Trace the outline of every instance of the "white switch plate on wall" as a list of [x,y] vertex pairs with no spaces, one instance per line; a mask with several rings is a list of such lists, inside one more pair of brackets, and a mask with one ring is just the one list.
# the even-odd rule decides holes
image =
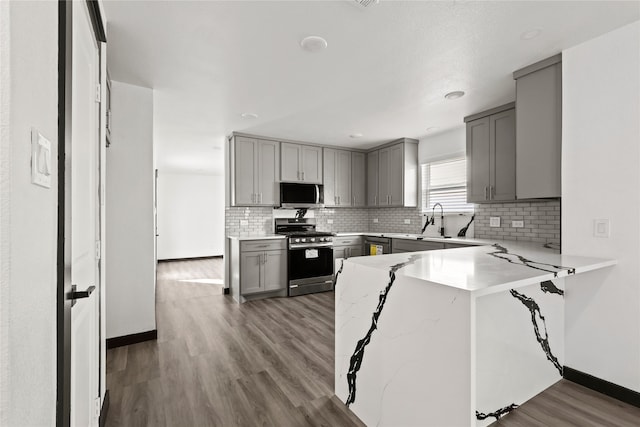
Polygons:
[[373,221],[373,223],[378,223],[378,218],[374,218]]
[[520,228],[524,227],[524,221],[512,221],[512,227],[515,228]]
[[248,226],[249,224],[248,220],[240,220],[240,226]]
[[329,224],[333,224],[334,222],[334,220],[332,219],[327,219],[327,223]]
[[606,238],[610,238],[610,219],[594,219],[594,237]]
[[404,219],[404,224],[410,224],[411,222],[411,220],[409,219]]
[[31,144],[32,148],[31,157],[31,161],[32,183],[49,189],[51,186],[51,170],[52,166],[51,161],[51,145],[50,141],[40,134],[36,128],[31,128]]
[[490,227],[500,227],[500,217],[490,217]]

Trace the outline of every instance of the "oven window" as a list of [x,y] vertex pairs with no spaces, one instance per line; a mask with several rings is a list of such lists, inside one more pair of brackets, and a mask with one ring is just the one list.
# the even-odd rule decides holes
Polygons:
[[294,280],[333,275],[333,248],[304,248],[302,249],[289,249],[289,280]]

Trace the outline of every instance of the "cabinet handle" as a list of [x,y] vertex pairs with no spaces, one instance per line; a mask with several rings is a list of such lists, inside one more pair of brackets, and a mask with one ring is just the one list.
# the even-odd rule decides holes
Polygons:
[[305,173],[306,172],[302,171],[302,181],[305,181]]
[[493,200],[494,196],[494,190],[493,186],[490,186],[489,189],[489,199],[492,200]]
[[262,204],[262,193],[259,193],[259,203]]
[[356,203],[356,196],[353,196],[352,199],[353,199],[352,203],[355,207]]
[[338,205],[342,204],[341,203],[341,198],[342,197],[338,196]]
[[487,200],[488,200],[488,195],[487,190],[488,192],[488,188],[486,185],[484,188],[484,199]]

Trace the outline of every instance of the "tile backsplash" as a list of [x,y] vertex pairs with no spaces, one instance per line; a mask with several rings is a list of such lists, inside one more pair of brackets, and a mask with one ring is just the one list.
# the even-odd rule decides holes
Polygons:
[[[506,240],[530,241],[560,244],[560,200],[551,200],[549,201],[540,201],[508,203],[479,204],[475,206],[476,217],[475,226],[475,238],[496,238]],[[500,217],[500,227],[489,227],[490,217]],[[512,228],[512,221],[524,221],[524,228]]]

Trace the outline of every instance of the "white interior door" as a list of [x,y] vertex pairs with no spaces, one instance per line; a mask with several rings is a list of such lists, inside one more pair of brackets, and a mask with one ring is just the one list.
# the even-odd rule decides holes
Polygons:
[[[99,105],[97,101],[97,90],[99,79],[99,53],[85,2],[72,2],[72,64],[71,205],[71,279],[78,292],[100,286],[99,280],[97,243],[99,239],[99,174],[98,160],[99,138]],[[93,292],[89,297],[76,300],[71,310],[71,426],[94,426],[98,425],[99,405],[95,402],[99,397],[99,351],[98,292]]]

